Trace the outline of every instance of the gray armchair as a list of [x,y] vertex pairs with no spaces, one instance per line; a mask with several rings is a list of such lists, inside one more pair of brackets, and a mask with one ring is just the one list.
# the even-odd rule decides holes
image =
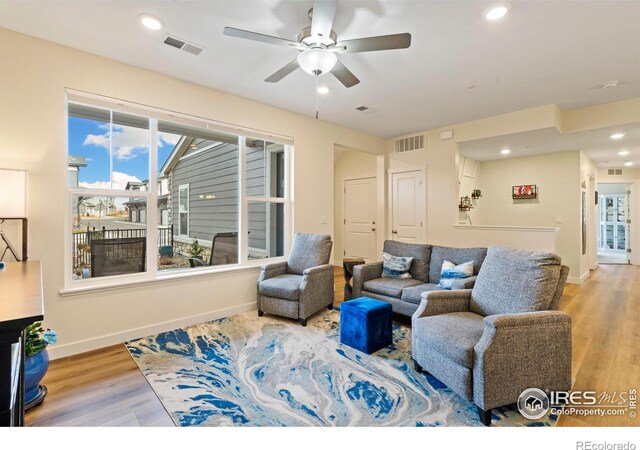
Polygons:
[[305,327],[309,317],[324,308],[332,309],[334,297],[334,279],[333,266],[328,264],[331,252],[332,242],[329,235],[296,233],[288,261],[263,266],[258,282],[258,315],[261,316],[266,313],[297,319]]
[[481,421],[490,426],[492,409],[517,402],[519,396],[527,387],[567,392],[571,385],[571,318],[568,314],[557,311],[569,269],[561,265],[559,257],[550,253],[532,252],[491,245],[473,288],[465,290],[424,292],[420,307],[412,317],[412,355],[417,371],[426,370],[462,397],[476,405]]

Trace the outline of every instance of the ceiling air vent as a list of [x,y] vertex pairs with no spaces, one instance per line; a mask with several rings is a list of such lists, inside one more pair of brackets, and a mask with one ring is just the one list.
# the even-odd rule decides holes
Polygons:
[[204,50],[204,48],[171,35],[167,35],[164,41],[164,44],[184,51],[192,54],[197,55],[201,54]]
[[417,150],[426,150],[426,139],[424,134],[415,135],[399,138],[394,140],[394,152],[399,153]]
[[617,175],[621,176],[623,173],[622,169],[608,169],[608,175]]
[[363,105],[360,106],[355,108],[357,110],[363,112],[368,110],[369,108]]

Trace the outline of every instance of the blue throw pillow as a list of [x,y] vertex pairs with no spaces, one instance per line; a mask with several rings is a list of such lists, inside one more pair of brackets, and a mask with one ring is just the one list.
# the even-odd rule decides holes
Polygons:
[[409,272],[413,258],[414,257],[397,257],[383,252],[383,266],[382,277],[387,278],[412,278]]
[[444,289],[452,290],[452,284],[453,280],[467,278],[473,275],[474,261],[471,261],[456,265],[449,261],[445,260],[442,266],[440,277],[440,281],[438,286]]

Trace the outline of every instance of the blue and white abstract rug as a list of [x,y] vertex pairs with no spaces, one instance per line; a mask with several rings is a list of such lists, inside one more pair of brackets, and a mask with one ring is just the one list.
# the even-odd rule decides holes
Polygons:
[[[410,328],[394,324],[394,345],[369,355],[339,343],[339,312],[327,311],[315,315],[304,328],[294,321],[270,316],[258,317],[254,311],[231,317],[128,342],[127,348],[176,424],[183,426],[481,426],[474,405],[465,401],[433,377],[415,372],[410,355]],[[554,426],[557,416],[547,417],[535,422],[529,421],[520,415],[517,410],[502,408],[494,411],[493,426]]]

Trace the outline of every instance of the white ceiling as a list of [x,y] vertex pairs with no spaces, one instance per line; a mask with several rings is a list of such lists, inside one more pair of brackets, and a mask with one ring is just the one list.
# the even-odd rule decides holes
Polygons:
[[[340,55],[340,59],[362,82],[347,90],[329,74],[320,78],[332,91],[319,99],[320,118],[383,137],[390,137],[555,102],[562,110],[640,96],[640,34],[638,30],[640,1],[514,1],[508,16],[494,23],[482,19],[482,12],[495,2],[477,1],[455,1],[341,0],[333,26],[340,40],[409,31],[413,36],[411,48],[402,50]],[[314,116],[314,78],[299,70],[273,85],[262,80],[297,56],[296,50],[223,36],[223,27],[230,26],[292,39],[298,31],[309,24],[307,13],[312,1],[271,0],[219,1],[42,1],[0,0],[0,26],[310,116]],[[205,47],[206,51],[197,57],[162,44],[166,32]],[[155,33],[140,26],[138,14],[148,13],[161,17],[166,27]],[[597,87],[608,80],[621,80],[619,88],[604,90]],[[353,110],[363,104],[377,112],[368,115]]]
[[[599,167],[609,167],[624,168],[624,161],[633,161],[633,168],[640,168],[640,124],[636,123],[623,126],[618,126],[567,134],[561,134],[554,128],[549,128],[533,131],[512,134],[466,142],[459,144],[460,154],[482,161],[528,156],[574,150],[582,150]],[[622,139],[614,140],[609,137],[615,133],[625,133]],[[501,155],[500,151],[506,148],[511,150],[510,155]],[[629,151],[629,155],[623,156],[617,155],[621,151]]]

